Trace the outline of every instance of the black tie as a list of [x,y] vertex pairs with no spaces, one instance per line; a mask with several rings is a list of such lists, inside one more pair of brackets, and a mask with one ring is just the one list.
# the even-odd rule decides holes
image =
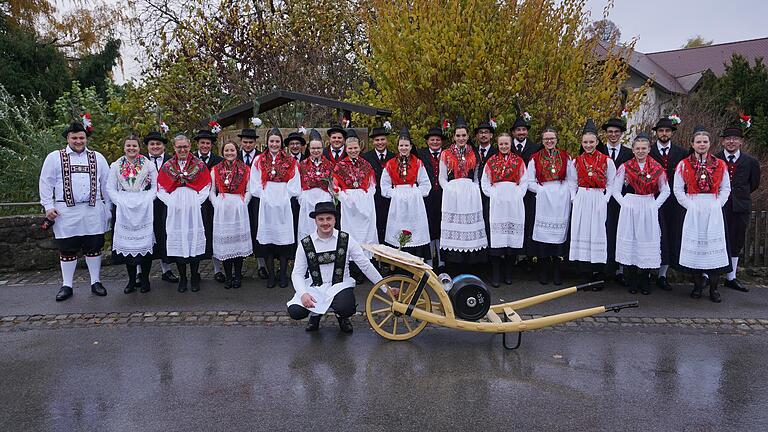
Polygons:
[[731,164],[735,163],[735,155],[732,155],[728,156],[729,161]]
[[339,158],[340,150],[334,150],[334,154],[335,154],[334,158],[337,159]]
[[611,159],[615,161],[616,159],[616,150],[615,148],[611,148]]
[[386,154],[385,153],[381,153],[380,155],[379,153],[380,158],[380,162],[383,163],[385,162],[385,158]]
[[157,171],[159,171],[158,159],[161,157],[157,156],[153,156],[155,166],[156,166]]
[[664,147],[661,149],[662,153],[662,157],[666,156],[666,155],[668,148],[669,147]]
[[517,150],[519,154],[522,154],[523,149],[523,145],[521,144],[517,144]]
[[208,158],[207,154],[206,156],[201,156],[202,161],[207,164]]
[[294,157],[298,162],[299,160],[300,154],[295,154]]
[[482,148],[480,149],[481,153],[481,159],[484,160],[485,158],[486,153],[486,149],[484,148]]
[[439,152],[432,152],[432,154],[433,158],[438,159],[439,155]]

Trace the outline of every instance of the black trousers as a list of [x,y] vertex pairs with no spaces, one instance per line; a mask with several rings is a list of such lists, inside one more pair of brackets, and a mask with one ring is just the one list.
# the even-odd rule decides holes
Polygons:
[[724,217],[724,222],[726,226],[726,234],[728,238],[730,246],[730,257],[738,257],[741,253],[745,243],[747,226],[749,221],[749,213],[739,213],[733,212],[730,200],[724,207],[723,211]]
[[61,256],[66,257],[76,257],[81,250],[86,255],[99,255],[105,243],[104,234],[95,234],[93,235],[88,235],[78,236],[56,239],[55,242],[59,250]]
[[[355,298],[353,288],[346,288],[336,294],[330,306],[336,314],[343,318],[347,318],[355,314]],[[307,317],[310,312],[309,310],[300,305],[290,305],[288,308],[288,313],[291,318],[295,320],[301,320]]]

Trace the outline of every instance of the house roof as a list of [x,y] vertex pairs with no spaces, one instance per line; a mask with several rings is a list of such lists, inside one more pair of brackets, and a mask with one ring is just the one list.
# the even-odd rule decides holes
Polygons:
[[763,38],[716,44],[692,48],[664,51],[646,54],[650,59],[674,76],[678,78],[710,70],[717,76],[722,76],[725,72],[725,67],[735,53],[744,57],[752,63],[758,58],[768,59],[768,38]]
[[254,115],[265,112],[294,101],[302,101],[310,103],[339,109],[344,111],[360,113],[373,116],[391,116],[391,110],[363,105],[350,103],[319,96],[310,95],[286,90],[278,90],[274,92],[257,98],[259,105],[257,114],[253,112],[254,105],[253,101],[242,104],[220,113],[216,115],[217,121],[223,126],[228,126],[234,124],[238,118],[244,115]]

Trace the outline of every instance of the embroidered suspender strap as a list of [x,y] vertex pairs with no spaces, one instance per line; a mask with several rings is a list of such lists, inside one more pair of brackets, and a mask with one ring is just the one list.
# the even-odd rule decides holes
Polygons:
[[306,236],[301,241],[305,254],[307,260],[310,277],[312,278],[312,286],[319,286],[323,284],[322,277],[319,265],[320,265],[311,236]]
[[95,152],[86,150],[88,161],[89,177],[90,183],[90,187],[89,206],[95,207],[96,203],[97,187],[97,164],[95,154]]
[[347,252],[349,240],[349,235],[345,232],[340,231],[337,242],[336,253],[332,282],[334,285],[343,281],[344,274],[344,270],[346,263]]
[[71,171],[71,167],[69,158],[65,148],[60,150],[60,157],[62,172],[63,186],[64,200],[67,207],[72,207],[75,205],[73,195],[72,188]]

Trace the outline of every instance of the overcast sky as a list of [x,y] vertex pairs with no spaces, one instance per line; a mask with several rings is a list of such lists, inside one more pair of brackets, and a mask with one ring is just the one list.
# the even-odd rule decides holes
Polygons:
[[[713,40],[714,44],[764,37],[768,36],[766,21],[768,17],[768,1],[758,0],[749,1],[743,0],[719,1],[715,0],[616,0],[608,18],[617,24],[621,32],[623,41],[627,41],[634,37],[639,37],[635,49],[645,53],[678,49],[691,37],[700,35],[707,40]],[[115,69],[115,77],[120,83],[139,73],[139,68],[133,59],[135,55],[132,47],[124,47],[123,52],[124,57],[125,75],[119,70]],[[587,0],[587,7],[591,12],[593,21],[601,19],[606,0]]]

